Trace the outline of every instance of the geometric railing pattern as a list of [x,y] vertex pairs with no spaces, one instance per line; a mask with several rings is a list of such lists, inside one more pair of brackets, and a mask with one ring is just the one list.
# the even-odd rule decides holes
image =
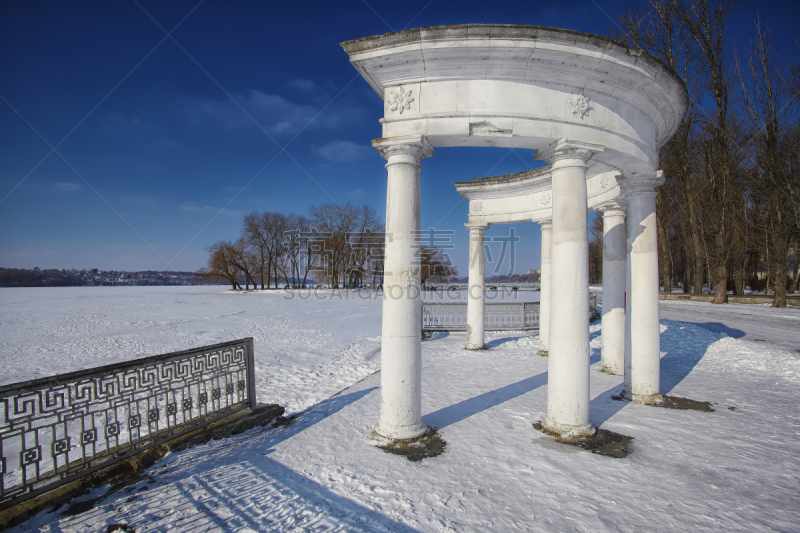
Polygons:
[[49,377],[0,387],[0,509],[4,509],[153,447],[175,437],[243,409],[256,407],[253,338],[245,339]]
[[[485,331],[538,329],[539,325],[539,302],[531,302],[527,303],[485,303]],[[467,302],[447,303],[422,303],[422,330],[427,331],[467,331]],[[591,292],[589,300],[589,314],[590,322],[600,317],[597,308],[597,294]]]
[[[540,282],[486,282],[485,285],[487,289],[492,288],[531,288],[540,289]],[[464,288],[468,288],[470,283],[466,282],[441,282],[437,283],[433,282],[428,282],[423,285],[423,289],[431,289],[442,290]]]
[[[530,302],[528,303],[485,303],[485,331],[508,330],[523,330],[539,328],[539,302]],[[422,329],[429,331],[467,331],[467,303],[423,303],[422,310],[423,324]]]

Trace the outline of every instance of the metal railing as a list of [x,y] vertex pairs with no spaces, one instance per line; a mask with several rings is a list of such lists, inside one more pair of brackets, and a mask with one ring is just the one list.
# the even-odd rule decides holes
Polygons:
[[[539,329],[539,302],[530,302],[528,303],[485,303],[485,331]],[[467,331],[467,302],[445,303],[423,303],[422,310],[422,331]],[[592,292],[589,296],[589,316],[590,322],[600,317],[597,308],[597,294]]]
[[0,510],[33,497],[241,410],[256,407],[253,338],[245,339],[49,377],[0,387]]
[[596,320],[600,317],[597,307],[597,293],[590,293],[589,298],[589,318],[590,322]]
[[[485,330],[489,331],[502,330],[522,330],[538,328],[539,324],[539,302],[530,302],[528,303],[485,303]],[[467,330],[467,303],[423,303],[422,315],[423,319],[422,329],[428,331],[452,331]]]
[[[485,287],[502,288],[517,288],[540,289],[540,282],[485,282]],[[451,289],[465,289],[469,287],[469,282],[427,282],[423,284],[423,290],[430,289],[444,290]]]

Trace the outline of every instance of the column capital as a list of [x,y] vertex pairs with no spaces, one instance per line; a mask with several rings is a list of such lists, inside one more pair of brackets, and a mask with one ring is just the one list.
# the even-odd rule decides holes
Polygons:
[[610,215],[608,216],[620,215],[625,216],[627,209],[627,200],[623,198],[616,198],[618,199],[606,201],[594,208],[603,214],[603,216]]
[[372,147],[379,151],[382,157],[388,160],[391,156],[400,155],[410,156],[419,161],[433,155],[433,148],[426,136],[420,135],[408,135],[395,137],[375,139],[372,142]]
[[540,225],[541,229],[548,229],[552,228],[552,222],[551,218],[546,220],[541,220],[536,222]]
[[621,190],[626,198],[635,194],[655,194],[655,188],[664,184],[665,180],[663,171],[659,170],[650,172],[625,174],[618,176],[617,180]]
[[548,164],[552,166],[561,161],[570,159],[582,161],[583,166],[594,154],[604,152],[604,146],[596,144],[578,141],[574,141],[562,138],[535,152],[534,155],[537,160],[543,160]]
[[482,233],[483,232],[488,228],[488,224],[484,223],[481,223],[469,222],[464,224],[464,225],[470,232],[471,233],[474,231],[478,231],[479,229]]

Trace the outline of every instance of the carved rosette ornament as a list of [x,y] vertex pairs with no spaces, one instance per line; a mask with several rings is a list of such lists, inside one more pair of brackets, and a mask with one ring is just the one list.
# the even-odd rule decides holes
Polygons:
[[593,107],[591,107],[589,98],[585,96],[581,93],[582,94],[571,94],[569,102],[572,109],[572,113],[580,116],[580,118],[584,118]]
[[547,192],[542,195],[541,195],[539,199],[540,203],[543,207],[550,205],[551,201],[551,192]]
[[474,201],[470,203],[471,211],[474,213],[481,213],[483,209],[483,207],[482,202],[478,201]]
[[397,91],[391,92],[387,103],[391,111],[398,111],[402,115],[405,109],[410,109],[411,103],[415,100],[412,97],[412,90],[404,91],[403,87],[399,87]]
[[604,190],[608,188],[609,180],[609,179],[608,175],[603,175],[601,178],[601,188]]

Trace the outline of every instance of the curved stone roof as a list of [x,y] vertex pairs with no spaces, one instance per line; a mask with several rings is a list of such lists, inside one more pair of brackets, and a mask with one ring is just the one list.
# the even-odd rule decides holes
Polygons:
[[502,24],[458,24],[409,29],[376,36],[371,36],[355,39],[340,44],[348,55],[380,48],[441,40],[466,39],[507,39],[560,41],[570,44],[595,48],[606,51],[614,50],[620,54],[635,57],[637,62],[643,62],[660,71],[674,82],[682,87],[688,104],[688,92],[683,81],[677,73],[661,60],[644,51],[633,49],[622,42],[607,37],[569,29],[530,25]]
[[550,176],[550,166],[544,166],[539,168],[517,173],[479,178],[473,178],[467,182],[457,182],[453,184],[457,188],[469,186],[476,186],[500,184],[511,184],[524,181],[543,176]]
[[676,131],[688,105],[688,93],[682,79],[663,62],[645,52],[633,49],[613,39],[571,30],[537,26],[498,24],[464,24],[411,29],[378,36],[365,37],[341,43],[354,65],[382,99],[386,89],[409,84],[455,80],[490,80],[584,89],[629,103],[649,117],[656,129],[656,145],[660,146]]

